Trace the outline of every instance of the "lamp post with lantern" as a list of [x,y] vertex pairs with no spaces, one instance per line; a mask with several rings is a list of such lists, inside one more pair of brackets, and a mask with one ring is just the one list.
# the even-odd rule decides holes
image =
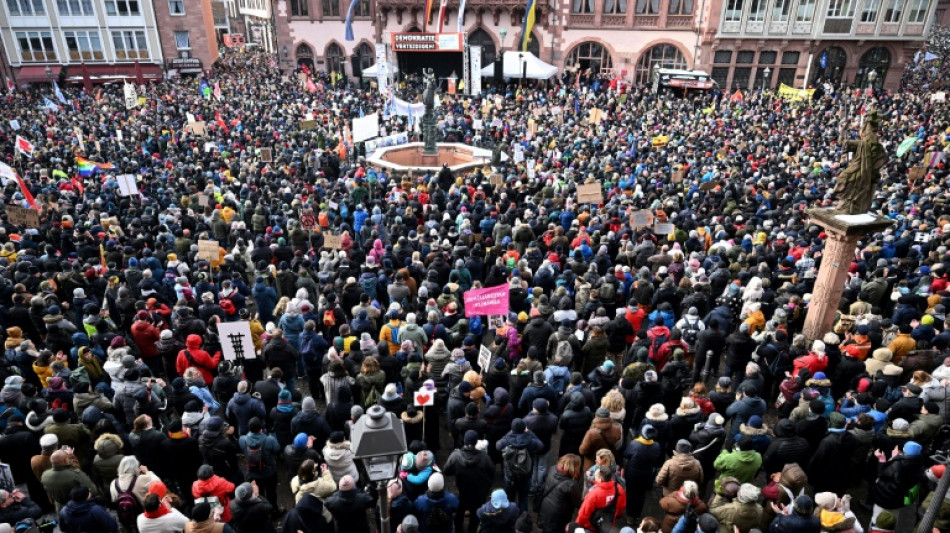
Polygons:
[[351,449],[355,459],[361,460],[370,482],[376,482],[379,496],[380,533],[391,533],[388,496],[386,483],[397,476],[398,462],[407,449],[406,437],[403,423],[397,416],[378,405],[373,405],[351,428]]

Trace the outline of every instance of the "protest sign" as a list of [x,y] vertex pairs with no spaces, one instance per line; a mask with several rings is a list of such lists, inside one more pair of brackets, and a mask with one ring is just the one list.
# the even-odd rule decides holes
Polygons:
[[492,352],[487,346],[481,345],[479,350],[479,354],[477,362],[482,371],[486,371],[489,364]]
[[206,122],[202,121],[197,121],[195,122],[189,122],[186,127],[186,130],[197,136],[203,136],[207,134]]
[[5,208],[8,220],[12,224],[18,226],[23,226],[29,228],[39,228],[39,214],[37,210],[30,208],[26,208],[18,206],[6,205]]
[[316,218],[314,214],[312,209],[305,209],[307,210],[302,210],[300,216],[301,228],[306,231],[312,231],[316,226]]
[[708,191],[714,189],[719,185],[719,181],[708,181],[710,182],[705,182],[701,184],[700,183],[699,189],[702,191]]
[[651,211],[647,210],[640,210],[632,213],[631,218],[631,226],[634,228],[649,227],[653,222],[653,215]]
[[352,124],[352,134],[353,142],[361,142],[379,136],[379,117],[378,113],[373,113],[362,117],[353,119]]
[[674,228],[673,224],[669,223],[655,223],[654,226],[654,233],[658,235],[668,235],[674,232]]
[[203,193],[198,193],[198,205],[202,207],[204,207],[209,205],[209,197]]
[[219,259],[219,245],[217,241],[213,240],[198,240],[198,258],[213,262],[217,262]]
[[413,402],[416,407],[434,406],[435,393],[424,389],[422,389],[413,393]]
[[317,128],[316,120],[301,120],[299,123],[299,130],[304,131]]
[[466,317],[493,315],[507,315],[509,310],[509,287],[506,283],[502,285],[479,289],[474,289],[467,291],[463,294],[463,298]]
[[119,184],[120,195],[125,196],[134,196],[140,194],[137,186],[136,179],[134,174],[124,174],[117,176],[118,186]]
[[335,249],[341,249],[341,237],[336,235],[324,234],[324,248]]
[[247,321],[239,321],[237,322],[222,322],[218,323],[217,328],[222,354],[225,360],[234,361],[239,361],[250,358],[256,358],[256,354],[249,322]]
[[602,187],[600,183],[592,183],[578,186],[577,191],[578,203],[582,204],[587,203],[599,204],[603,202]]
[[260,148],[260,161],[267,163],[272,162],[272,148]]
[[925,176],[927,171],[927,168],[923,166],[916,166],[908,169],[908,179],[911,181],[915,181]]

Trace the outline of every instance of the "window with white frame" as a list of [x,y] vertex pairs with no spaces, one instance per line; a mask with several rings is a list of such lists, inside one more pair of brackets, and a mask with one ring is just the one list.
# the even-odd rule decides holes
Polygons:
[[916,24],[925,22],[926,16],[929,10],[929,0],[910,0],[909,9],[908,23],[912,23]]
[[71,16],[75,17],[82,16],[93,16],[94,14],[93,8],[91,0],[56,0],[59,15],[64,16]]
[[861,22],[866,23],[874,23],[877,21],[877,17],[880,10],[881,0],[866,0],[861,13]]
[[753,22],[760,22],[764,21],[766,12],[767,0],[751,0],[749,12],[748,21]]
[[45,15],[46,12],[43,0],[7,0],[7,5],[11,16],[36,16]]
[[904,0],[885,0],[884,19],[884,23],[899,23],[901,19]]
[[15,36],[20,50],[20,57],[23,62],[39,62],[56,61],[57,58],[51,32],[27,31],[23,32],[15,32]]
[[115,49],[116,59],[123,60],[148,59],[149,55],[148,47],[146,37],[144,31],[122,30],[122,31],[112,31],[113,42]]
[[191,50],[190,39],[190,35],[189,31],[176,31],[174,32],[176,47],[179,50]]
[[107,15],[112,16],[137,16],[141,15],[139,0],[105,0],[105,7]]
[[834,18],[850,18],[854,16],[855,0],[831,0],[828,6],[827,17]]
[[773,4],[772,22],[784,23],[788,22],[789,19],[792,1],[790,0],[775,0]]
[[98,31],[93,30],[89,31],[64,31],[66,46],[71,61],[100,61],[104,59],[103,47],[101,41],[100,36]]
[[743,6],[743,0],[728,0],[726,6],[725,21],[732,22],[740,21],[742,16]]
[[169,10],[170,14],[175,15],[185,15],[185,7],[184,0],[168,0]]
[[798,6],[796,17],[796,22],[811,22],[813,21],[816,4],[816,0],[800,0]]

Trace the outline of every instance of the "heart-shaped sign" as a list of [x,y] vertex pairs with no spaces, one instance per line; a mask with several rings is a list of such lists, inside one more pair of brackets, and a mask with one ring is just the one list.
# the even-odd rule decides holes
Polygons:
[[426,392],[416,392],[414,396],[414,404],[417,406],[428,406],[433,405],[434,401],[434,397],[430,393]]

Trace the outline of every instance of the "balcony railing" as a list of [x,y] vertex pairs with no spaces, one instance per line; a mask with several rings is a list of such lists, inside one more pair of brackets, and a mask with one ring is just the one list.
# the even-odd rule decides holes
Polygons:
[[639,15],[634,17],[634,22],[633,20],[634,27],[645,28],[654,28],[658,27],[659,23],[659,16],[651,15]]
[[595,22],[595,16],[592,14],[570,14],[570,23],[575,26],[593,26]]
[[667,16],[667,28],[685,29],[692,28],[695,20],[695,17],[691,15]]
[[626,22],[626,15],[622,14],[606,14],[602,16],[602,25],[606,27],[621,27],[625,26]]

